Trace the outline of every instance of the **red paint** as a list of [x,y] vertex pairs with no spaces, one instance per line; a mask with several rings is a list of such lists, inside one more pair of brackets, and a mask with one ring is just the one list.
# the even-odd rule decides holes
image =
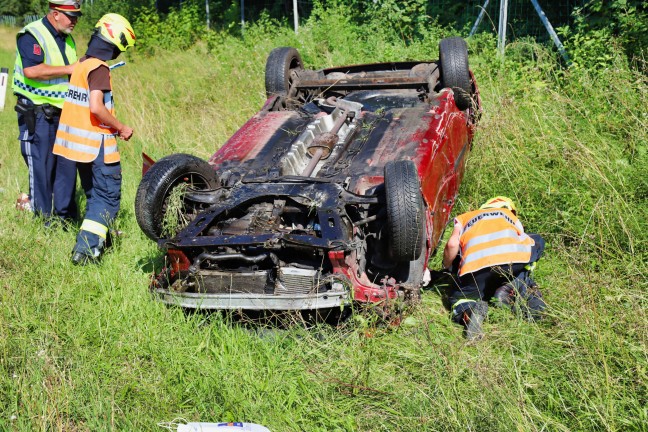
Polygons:
[[178,250],[174,249],[168,249],[167,252],[170,263],[171,269],[171,277],[173,278],[182,271],[187,271],[191,264],[189,260],[186,255],[182,252]]

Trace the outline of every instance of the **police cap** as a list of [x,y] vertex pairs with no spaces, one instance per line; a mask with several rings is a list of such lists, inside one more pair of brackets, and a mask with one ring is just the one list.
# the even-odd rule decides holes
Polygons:
[[77,17],[82,15],[81,8],[81,4],[80,0],[49,0],[49,8],[63,13],[69,16],[75,16]]

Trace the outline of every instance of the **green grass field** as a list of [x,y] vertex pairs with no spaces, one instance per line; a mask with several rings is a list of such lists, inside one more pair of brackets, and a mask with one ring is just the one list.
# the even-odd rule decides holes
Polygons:
[[[310,23],[296,36],[284,31],[250,27],[245,39],[219,35],[188,50],[126,56],[127,66],[113,72],[118,116],[135,129],[134,139],[120,145],[123,169],[122,208],[116,225],[125,234],[97,266],[75,268],[68,262],[76,233],[44,228],[40,222],[13,209],[18,193],[27,189],[27,172],[20,154],[12,94],[0,118],[0,431],[157,431],[175,421],[242,421],[258,423],[277,431],[648,431],[648,223],[648,114],[648,84],[646,77],[631,72],[620,57],[605,71],[565,71],[557,68],[543,47],[521,43],[510,46],[504,64],[495,58],[492,40],[470,41],[471,65],[479,82],[484,109],[455,212],[467,211],[493,195],[506,194],[518,200],[526,230],[544,234],[549,248],[536,273],[550,308],[546,321],[530,324],[503,310],[492,310],[485,325],[487,337],[477,344],[466,344],[460,328],[450,322],[439,293],[444,286],[432,286],[401,326],[384,326],[365,315],[338,328],[323,326],[308,331],[297,325],[288,330],[257,332],[254,327],[236,325],[219,315],[189,314],[153,301],[146,287],[161,253],[138,229],[132,204],[141,174],[141,150],[157,158],[177,151],[207,158],[264,103],[263,75],[266,56],[274,46],[295,45],[311,68],[370,61],[437,58],[435,34],[421,42],[406,45],[367,37],[361,41],[338,29]],[[12,68],[14,29],[0,28],[0,66]],[[432,264],[440,269],[440,253]]]

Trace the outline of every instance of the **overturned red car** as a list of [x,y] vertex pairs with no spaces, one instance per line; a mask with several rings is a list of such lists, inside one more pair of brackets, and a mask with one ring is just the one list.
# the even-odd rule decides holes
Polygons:
[[450,217],[481,108],[477,85],[469,68],[466,42],[460,38],[447,38],[439,43],[439,60],[356,65],[317,70],[305,69],[298,51],[289,47],[276,48],[267,58],[265,80],[268,99],[261,110],[239,129],[208,161],[186,154],[172,154],[156,162],[144,175],[138,189],[134,208],[141,229],[166,253],[166,264],[150,286],[161,301],[189,308],[243,310],[314,310],[336,308],[355,302],[386,304],[396,300],[416,300],[429,273],[427,264]]

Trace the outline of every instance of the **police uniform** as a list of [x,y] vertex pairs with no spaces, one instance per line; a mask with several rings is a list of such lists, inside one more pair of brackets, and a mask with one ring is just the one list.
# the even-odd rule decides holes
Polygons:
[[[453,271],[457,273],[456,287],[450,292],[449,299],[452,306],[452,317],[454,321],[461,323],[465,320],[465,314],[471,310],[477,302],[491,299],[499,287],[507,287],[511,295],[516,292],[529,303],[529,307],[545,308],[544,303],[535,302],[536,298],[529,302],[530,289],[535,285],[530,276],[529,265],[535,263],[543,255],[545,244],[544,240],[539,234],[526,234],[520,221],[511,210],[504,208],[486,208],[458,215],[455,220],[455,229],[460,229],[460,253],[453,264]],[[536,297],[541,295],[537,290]]]
[[[21,152],[29,171],[29,195],[34,211],[46,217],[53,213],[63,217],[74,217],[76,212],[74,199],[75,177],[67,176],[74,179],[72,184],[61,185],[61,190],[55,190],[54,181],[55,170],[75,170],[74,164],[64,161],[60,161],[51,153],[69,80],[69,76],[60,76],[45,80],[27,78],[24,73],[24,69],[42,64],[53,66],[63,66],[72,64],[77,61],[75,42],[69,34],[59,33],[47,17],[29,24],[17,34],[17,53],[14,69],[13,90],[17,97],[16,110],[18,114],[19,138],[21,145]],[[81,16],[79,2],[70,0],[55,0],[50,2],[49,7],[70,16]],[[52,206],[52,196],[54,196],[54,210]]]

